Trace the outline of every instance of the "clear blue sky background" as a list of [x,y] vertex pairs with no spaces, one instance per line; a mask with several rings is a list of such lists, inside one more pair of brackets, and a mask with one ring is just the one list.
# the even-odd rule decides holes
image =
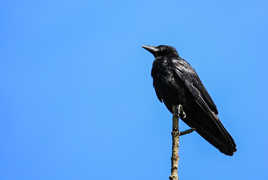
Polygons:
[[[89,180],[98,179],[125,180],[150,179],[159,180],[168,179],[170,170],[171,136],[171,115],[157,99],[152,84],[150,73],[153,56],[140,47],[144,44],[156,45],[169,44],[177,48],[181,56],[189,61],[196,69],[218,107],[221,119],[236,141],[238,150],[232,158],[222,154],[195,133],[181,138],[180,157],[180,179],[204,179],[209,180],[244,179],[268,179],[267,167],[268,156],[267,125],[267,81],[268,3],[264,0],[215,1],[143,0],[130,1],[124,0],[104,1],[68,0],[26,1],[10,0],[1,3],[0,12],[0,112],[1,116],[0,135],[0,180]],[[188,127],[181,123],[183,130]]]

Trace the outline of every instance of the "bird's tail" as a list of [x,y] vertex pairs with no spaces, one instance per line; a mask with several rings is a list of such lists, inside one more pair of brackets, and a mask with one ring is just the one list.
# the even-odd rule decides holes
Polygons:
[[198,116],[199,113],[189,113],[186,115],[191,117],[187,117],[185,121],[190,127],[195,128],[196,132],[199,134],[211,144],[221,151],[224,154],[232,156],[233,154],[236,150],[236,145],[232,137],[231,136],[224,127],[217,116],[213,113],[208,116]]

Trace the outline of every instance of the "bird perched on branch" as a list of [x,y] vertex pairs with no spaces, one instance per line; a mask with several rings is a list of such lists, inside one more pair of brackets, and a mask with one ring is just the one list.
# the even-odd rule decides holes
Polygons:
[[217,148],[223,153],[227,155],[232,155],[236,150],[236,145],[233,139],[221,123],[218,117],[218,111],[216,106],[201,81],[197,74],[190,64],[180,57],[175,48],[165,45],[161,45],[159,46],[143,46],[143,48],[153,54],[155,58],[152,69],[151,74],[153,78],[153,85],[157,96],[160,101],[164,103],[170,112],[173,113],[173,107],[175,106],[182,105],[184,113],[186,113],[186,117],[181,119],[192,128],[206,140]]

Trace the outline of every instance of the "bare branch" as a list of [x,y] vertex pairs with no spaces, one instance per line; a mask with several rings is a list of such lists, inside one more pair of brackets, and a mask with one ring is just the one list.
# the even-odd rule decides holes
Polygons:
[[171,166],[171,175],[169,177],[170,180],[178,180],[178,164],[179,158],[178,154],[179,150],[179,133],[180,135],[179,128],[179,121],[180,107],[178,106],[174,106],[173,109],[173,122],[172,139],[172,149]]
[[181,132],[180,133],[179,135],[181,136],[192,133],[192,132],[196,130],[193,128],[192,128]]

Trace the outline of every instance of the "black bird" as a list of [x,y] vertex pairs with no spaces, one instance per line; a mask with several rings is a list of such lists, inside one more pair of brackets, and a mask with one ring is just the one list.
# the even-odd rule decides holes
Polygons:
[[173,106],[182,105],[183,109],[186,114],[186,118],[181,118],[185,123],[192,128],[206,140],[217,148],[223,153],[227,155],[232,155],[236,150],[236,145],[233,139],[221,123],[218,117],[218,111],[216,106],[201,81],[197,74],[190,64],[180,57],[175,48],[165,45],[158,46],[144,46],[142,47],[154,55],[155,59],[153,65],[151,73],[153,80],[153,85],[159,100],[164,103],[170,112],[173,113]]

